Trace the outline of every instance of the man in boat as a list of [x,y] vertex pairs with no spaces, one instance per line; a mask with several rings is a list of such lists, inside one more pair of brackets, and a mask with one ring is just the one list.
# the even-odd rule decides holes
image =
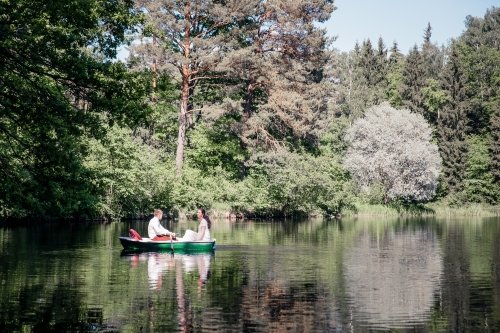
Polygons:
[[159,209],[154,209],[154,217],[149,221],[148,228],[148,237],[154,241],[158,241],[176,239],[176,234],[168,230],[159,223],[163,216],[163,212]]

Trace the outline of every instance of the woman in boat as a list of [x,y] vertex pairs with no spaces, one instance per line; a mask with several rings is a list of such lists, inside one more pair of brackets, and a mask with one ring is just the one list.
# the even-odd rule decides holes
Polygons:
[[200,222],[198,226],[198,232],[188,229],[182,238],[183,241],[211,241],[210,231],[211,227],[211,223],[210,219],[203,208],[199,208],[197,212],[197,217]]
[[166,240],[175,239],[176,237],[175,233],[171,232],[165,228],[160,224],[160,220],[162,219],[163,213],[161,209],[154,209],[154,217],[149,221],[148,228],[148,236],[151,240],[155,241]]

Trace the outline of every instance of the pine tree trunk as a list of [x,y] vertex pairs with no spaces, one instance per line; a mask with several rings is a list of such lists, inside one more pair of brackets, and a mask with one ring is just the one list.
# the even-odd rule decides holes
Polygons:
[[190,45],[191,41],[190,30],[191,24],[190,20],[191,14],[191,7],[189,2],[186,2],[184,9],[184,16],[186,20],[184,27],[183,50],[183,55],[186,61],[180,70],[182,78],[181,95],[178,131],[178,138],[176,154],[176,175],[181,177],[182,173],[184,154],[184,150],[186,138],[187,120],[190,91],[190,80],[192,72],[189,66],[190,50]]
[[176,170],[177,176],[180,176],[182,173],[184,154],[184,149],[186,138],[187,118],[189,95],[189,75],[183,75],[182,86],[182,91],[180,105],[179,121],[178,128],[178,138],[176,154]]

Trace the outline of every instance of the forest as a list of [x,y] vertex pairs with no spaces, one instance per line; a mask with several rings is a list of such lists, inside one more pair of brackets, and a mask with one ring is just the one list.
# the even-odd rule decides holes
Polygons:
[[[349,53],[334,49],[334,40],[318,25],[328,20],[335,9],[334,0],[174,0],[98,0],[80,1],[0,0],[0,219],[21,218],[121,219],[147,216],[160,207],[172,217],[181,217],[201,206],[220,216],[231,214],[255,217],[332,216],[359,212],[362,207],[384,207],[397,212],[434,213],[440,208],[484,207],[499,212],[500,184],[500,7],[492,7],[481,17],[466,16],[463,34],[443,46],[432,42],[432,24],[422,21],[422,38],[409,50],[399,50],[397,42],[387,46],[384,40],[359,42]],[[128,59],[117,59],[117,49],[128,47]]]

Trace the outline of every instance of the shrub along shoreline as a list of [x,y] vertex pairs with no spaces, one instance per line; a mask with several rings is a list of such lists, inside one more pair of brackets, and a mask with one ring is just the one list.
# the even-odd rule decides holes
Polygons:
[[[347,210],[340,214],[330,216],[312,212],[309,215],[300,213],[296,214],[255,214],[254,212],[236,211],[231,210],[228,205],[220,204],[208,209],[208,213],[213,219],[228,220],[248,220],[259,219],[280,220],[316,218],[320,217],[340,219],[345,218],[377,216],[384,217],[425,217],[446,218],[450,217],[473,218],[500,217],[500,205],[470,204],[457,207],[451,207],[442,203],[433,203],[408,206],[404,206],[376,204],[356,203],[354,209]],[[109,223],[117,221],[123,221],[146,220],[152,216],[141,215],[139,216],[131,216],[114,219],[110,218],[88,218],[83,216],[78,218],[56,218],[42,217],[20,218],[6,218],[0,219],[0,226],[20,226],[31,225],[41,223]],[[196,215],[192,209],[180,209],[176,210],[166,211],[165,218],[173,220],[196,220]]]

